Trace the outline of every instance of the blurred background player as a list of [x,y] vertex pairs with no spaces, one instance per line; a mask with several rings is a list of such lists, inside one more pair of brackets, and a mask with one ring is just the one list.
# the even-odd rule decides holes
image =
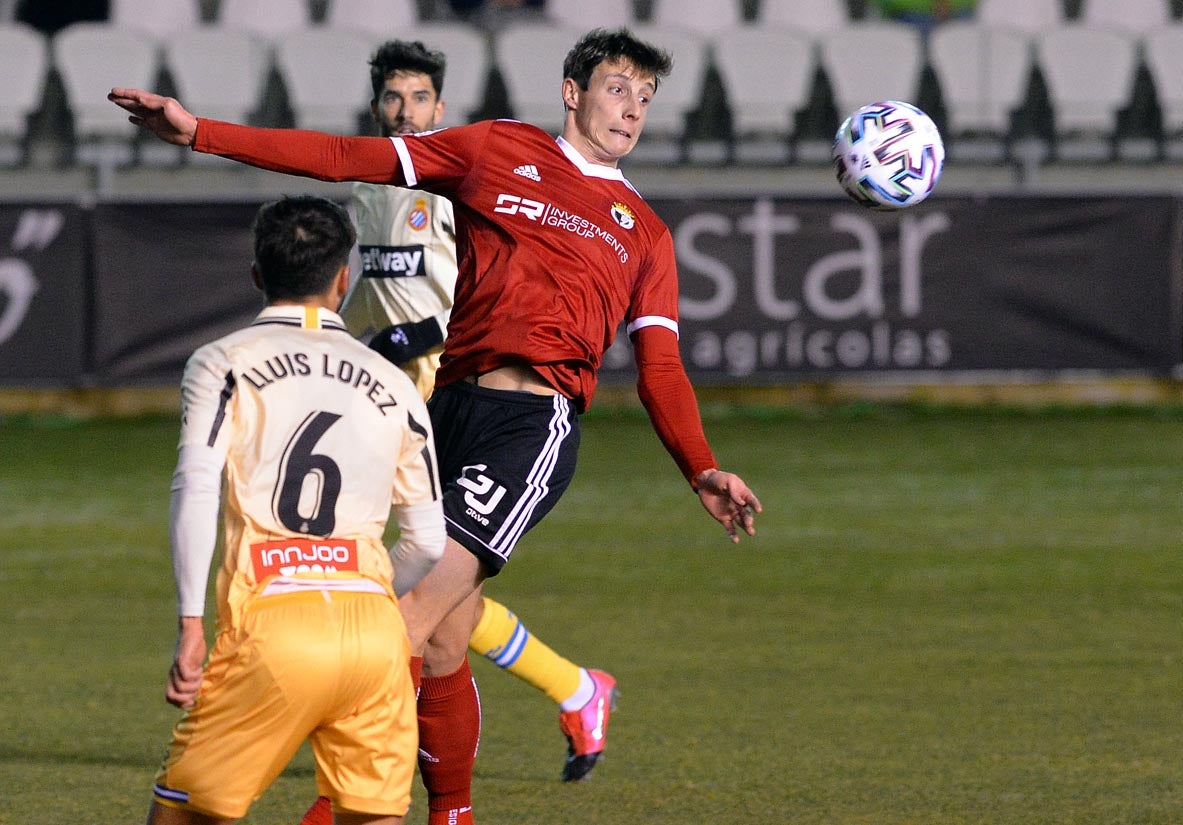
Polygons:
[[[352,332],[411,376],[425,400],[432,394],[452,304],[457,272],[455,228],[452,203],[442,196],[385,185],[355,183],[352,192],[360,260],[358,276],[342,305],[341,315]],[[560,726],[568,741],[568,756],[561,775],[563,781],[581,780],[590,773],[605,748],[608,723],[617,690],[612,675],[579,667],[537,639],[506,606],[484,596],[469,648],[541,691],[560,706]],[[372,90],[371,112],[382,137],[422,133],[437,127],[446,112],[442,94],[447,57],[416,42],[390,41],[379,47],[370,62]]]
[[[313,744],[319,792],[333,800],[339,823],[402,823],[409,804],[418,744],[408,638],[395,596],[412,588],[442,555],[445,532],[431,425],[425,405],[405,375],[352,337],[335,311],[349,286],[348,257],[356,236],[345,210],[324,198],[296,196],[263,206],[255,219],[253,277],[268,302],[252,325],[198,349],[187,363],[182,384],[182,429],[170,505],[170,538],[178,598],[179,636],[166,690],[168,702],[189,709],[175,727],[169,752],[156,780],[149,823],[232,821],[245,815],[250,804],[274,781],[306,737]],[[207,666],[203,620],[208,574],[215,549],[223,476],[225,480],[223,556],[217,579],[217,638]],[[392,507],[401,532],[389,555],[381,539]]]
[[592,402],[604,353],[624,323],[633,345],[639,397],[657,434],[710,517],[723,526],[732,543],[754,533],[760,501],[740,476],[720,469],[703,430],[696,398],[678,351],[678,269],[670,230],[618,169],[643,133],[649,102],[673,63],[668,54],[626,31],[600,29],[581,37],[565,58],[560,93],[566,114],[561,137],[513,120],[490,120],[416,135],[345,137],[292,129],[265,129],[196,118],[174,99],[136,89],[114,87],[108,98],[162,140],[282,173],[428,189],[451,199],[456,216],[459,272],[445,350],[429,405],[442,477],[448,537],[442,559],[400,603],[414,650],[423,656],[419,697],[420,771],[428,791],[429,825],[471,825],[473,768],[480,730],[480,706],[467,657],[485,579],[500,574],[521,537],[552,510],[574,476],[581,415]]

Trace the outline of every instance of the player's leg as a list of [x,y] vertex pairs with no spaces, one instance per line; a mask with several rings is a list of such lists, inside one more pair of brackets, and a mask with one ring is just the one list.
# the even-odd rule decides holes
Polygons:
[[616,699],[615,678],[604,672],[582,668],[559,654],[539,639],[506,607],[486,596],[482,600],[476,627],[469,641],[469,648],[491,660],[500,667],[539,690],[560,706],[560,726],[568,741],[568,754],[561,777],[565,782],[584,779],[595,766],[605,748],[608,719]]
[[478,692],[467,659],[467,643],[474,621],[475,606],[480,600],[479,589],[451,612],[440,624],[424,650],[423,674],[418,700],[419,748],[419,769],[424,786],[428,792],[428,825],[466,825],[473,821],[471,790],[472,773],[480,737],[481,711]]
[[[471,632],[471,604],[479,601],[479,586],[484,577],[479,561],[470,553],[449,539],[443,557],[414,589],[399,600],[399,609],[409,637],[412,654],[418,659],[413,668],[417,673],[422,666],[428,675],[451,673],[459,669],[459,661],[467,662],[464,655],[466,639]],[[459,644],[460,656],[449,655],[444,647],[435,645],[431,659],[432,671],[423,666],[423,655],[436,629],[455,608],[470,599],[469,603],[469,626]],[[476,738],[479,734],[479,703],[475,715],[478,721],[476,733],[466,732],[475,741],[471,749],[462,744],[452,749],[447,748],[451,741],[431,743],[448,765],[460,765],[462,773],[467,759],[467,776],[471,778],[471,762]],[[331,809],[328,797],[322,794],[304,814],[300,825],[332,825]],[[469,700],[461,695],[452,698],[457,704],[456,712],[467,718],[473,716],[472,707],[477,701],[474,687]],[[432,794],[439,789],[429,783],[430,770],[422,776],[431,803]],[[433,684],[433,693],[447,693],[447,685]],[[449,777],[445,777],[440,787],[447,793],[450,789]],[[418,681],[419,692],[422,696],[422,680]],[[424,744],[420,728],[420,748]],[[468,793],[470,778],[464,785]]]
[[[252,802],[276,779],[308,736],[332,710],[339,679],[339,654],[317,660],[316,655],[338,643],[332,627],[334,605],[317,593],[294,593],[254,598],[246,606],[234,632],[218,635],[208,662],[196,703],[175,726],[168,754],[156,777],[149,823],[234,821],[245,816]],[[387,610],[398,615],[392,599]]]
[[239,820],[213,817],[187,810],[165,806],[153,800],[147,819],[148,825],[225,825]]
[[309,736],[317,768],[317,785],[321,794],[334,800],[336,823],[401,823],[410,805],[418,742],[415,695],[408,667],[410,647],[395,600],[371,594],[333,594],[335,634],[341,640],[335,651],[342,676],[331,712]]

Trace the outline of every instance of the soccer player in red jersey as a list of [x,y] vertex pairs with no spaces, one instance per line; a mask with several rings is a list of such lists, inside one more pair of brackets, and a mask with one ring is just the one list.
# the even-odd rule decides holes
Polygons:
[[429,825],[472,823],[471,774],[479,733],[479,705],[465,655],[484,579],[500,572],[520,537],[551,509],[573,476],[580,414],[594,397],[597,367],[623,321],[631,338],[638,370],[638,392],[656,431],[708,513],[722,524],[733,542],[753,533],[760,502],[740,476],[719,469],[704,434],[695,397],[677,348],[678,286],[672,234],[617,169],[639,138],[659,80],[671,70],[669,55],[622,30],[589,32],[564,60],[561,98],[567,111],[563,132],[557,139],[530,125],[509,120],[487,121],[414,136],[342,137],[297,130],[261,129],[199,119],[172,99],[134,89],[114,88],[108,98],[131,113],[131,120],[169,142],[277,171],[329,180],[353,180],[420,188],[446,196],[455,204],[459,270],[453,310],[430,410],[435,430],[449,536],[442,561],[400,602],[414,651],[423,653],[419,708],[421,771],[429,796]]
[[[359,273],[341,307],[341,316],[352,333],[407,372],[427,400],[433,391],[457,277],[456,231],[452,203],[443,196],[387,185],[355,182],[351,198],[358,233]],[[478,621],[468,647],[543,693],[559,705],[559,725],[567,740],[562,781],[579,781],[589,776],[605,750],[610,717],[616,695],[615,678],[607,672],[581,667],[552,649],[504,605],[485,595],[478,609]],[[373,118],[382,136],[410,135],[436,129],[444,115],[445,56],[417,42],[391,40],[378,47],[370,61]],[[318,820],[306,817],[305,825],[317,825]],[[327,799],[318,804],[327,812]]]

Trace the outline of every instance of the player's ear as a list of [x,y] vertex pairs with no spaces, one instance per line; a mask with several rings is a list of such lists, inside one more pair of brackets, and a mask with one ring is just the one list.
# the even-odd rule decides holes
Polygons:
[[257,263],[252,261],[251,268],[250,267],[252,281],[256,288],[261,291],[265,291],[263,280],[260,272],[258,268]]
[[442,99],[437,101],[435,108],[434,116],[432,126],[437,126],[443,119],[446,107],[445,103]]
[[567,110],[574,110],[578,108],[579,94],[580,90],[575,80],[571,78],[565,78],[562,87],[562,97],[564,105]]

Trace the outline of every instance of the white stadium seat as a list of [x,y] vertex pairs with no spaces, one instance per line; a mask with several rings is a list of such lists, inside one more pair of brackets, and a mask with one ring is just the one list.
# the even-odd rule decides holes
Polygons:
[[898,100],[914,103],[918,92],[923,62],[922,39],[916,28],[907,24],[891,22],[862,22],[822,35],[820,41],[822,65],[830,81],[839,119],[843,119],[856,109],[866,104],[884,100]]
[[653,0],[650,12],[649,22],[654,28],[669,29],[686,29],[704,35],[708,35],[730,28],[736,27],[743,24],[742,6],[740,0]]
[[[1029,33],[1034,33],[1051,30],[1063,25],[1066,21],[1063,7],[1060,0],[979,0],[975,13],[976,20],[993,27],[1015,29]],[[1108,0],[1115,3],[1122,0]]]
[[1171,19],[1171,7],[1170,0],[1084,0],[1079,16],[1080,21],[1093,27],[1104,27],[1118,29],[1137,34],[1149,33],[1169,24]]
[[165,62],[173,78],[178,98],[187,108],[209,118],[245,123],[260,105],[270,63],[269,49],[265,42],[248,32],[206,27],[175,34],[165,40]]
[[1183,23],[1176,23],[1147,34],[1144,40],[1145,62],[1153,78],[1162,117],[1166,157],[1173,161],[1183,161]]
[[832,31],[848,25],[851,21],[845,0],[761,0],[756,21],[759,25],[790,27],[815,34]]
[[273,41],[281,37],[307,28],[312,25],[311,12],[308,0],[220,0],[216,25],[225,29],[246,31]]
[[585,0],[546,0],[544,8],[547,18],[556,25],[587,31],[594,28],[617,28],[623,26],[632,27],[638,23],[633,0],[596,0],[592,2]]
[[408,27],[417,25],[420,20],[417,3],[413,0],[330,0],[325,17],[325,25],[330,28],[371,33],[377,42],[401,37],[401,32]]
[[119,27],[133,30],[156,37],[161,37],[177,31],[195,28],[201,25],[201,13],[199,0],[110,0],[109,22]]
[[82,22],[70,25],[56,34],[52,42],[54,61],[62,80],[74,125],[75,139],[75,158],[80,163],[105,169],[131,163],[134,159],[134,145],[140,130],[128,121],[126,112],[108,102],[106,96],[113,86],[147,89],[154,88],[158,71],[158,47],[154,40],[142,34],[103,23]]
[[354,31],[318,28],[292,34],[276,43],[276,64],[283,78],[297,127],[338,134],[358,134],[358,115],[367,109],[373,93],[366,68],[372,39]]
[[1060,28],[1035,36],[1036,58],[1044,75],[1054,116],[1058,157],[1063,160],[1080,161],[1084,160],[1101,161],[1110,159],[1119,110],[1131,101],[1137,65],[1136,43],[1132,36],[1111,30],[1096,29],[1080,24],[1068,24]]
[[1011,114],[1023,104],[1031,72],[1031,44],[1028,37],[1017,31],[998,29],[975,22],[956,21],[937,26],[929,36],[929,57],[941,90],[947,117],[947,149],[951,157],[989,161],[1002,160],[1006,150],[1005,143],[1011,124]]
[[49,62],[48,44],[45,36],[31,27],[18,23],[0,25],[0,73],[5,81],[0,86],[0,166],[12,166],[24,160],[23,144],[27,135],[28,117],[39,108],[43,97]]
[[543,24],[516,24],[499,32],[494,42],[495,59],[506,88],[514,118],[541,127],[555,136],[561,132],[565,116],[561,93],[563,60],[579,37],[584,33],[582,29]]
[[[731,111],[735,159],[746,162],[782,162],[788,160],[789,142],[795,133],[796,114],[808,104],[816,65],[813,44],[801,31],[761,24],[737,28],[716,36],[714,40],[714,57]],[[775,76],[778,82],[753,82],[753,78],[765,78]]]
[[[261,106],[271,62],[269,45],[250,32],[209,27],[174,33],[164,40],[164,58],[175,85],[178,99],[191,110],[209,118],[241,123],[246,123]],[[227,165],[231,162],[216,156],[182,151],[181,158],[190,163],[201,165]],[[164,155],[163,150],[169,148],[152,143]]]

